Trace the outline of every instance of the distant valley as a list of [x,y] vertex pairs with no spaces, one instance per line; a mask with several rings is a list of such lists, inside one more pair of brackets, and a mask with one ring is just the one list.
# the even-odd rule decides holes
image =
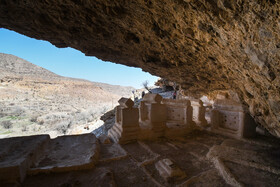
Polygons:
[[134,88],[106,84],[102,83],[92,82],[86,80],[63,77],[55,74],[18,57],[12,55],[0,53],[0,138],[14,136],[19,136],[37,134],[50,134],[51,137],[68,134],[77,134],[89,132],[103,124],[99,119],[102,114],[115,107],[120,97],[130,97]]

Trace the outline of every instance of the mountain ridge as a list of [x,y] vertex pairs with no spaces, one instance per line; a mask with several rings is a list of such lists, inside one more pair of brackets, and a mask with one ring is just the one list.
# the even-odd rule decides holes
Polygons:
[[107,91],[112,92],[112,90],[116,89],[118,90],[114,90],[119,94],[122,94],[117,92],[120,87],[123,87],[129,90],[134,90],[136,89],[130,86],[114,85],[108,83],[96,82],[80,78],[67,77],[56,74],[51,71],[39,66],[32,63],[24,59],[11,54],[0,53],[0,69],[1,73],[0,75],[0,79],[6,77],[21,76],[25,77],[27,76],[45,79],[47,80],[51,80],[56,79],[63,80],[68,79],[74,81],[81,81],[93,83],[94,85],[98,86]]

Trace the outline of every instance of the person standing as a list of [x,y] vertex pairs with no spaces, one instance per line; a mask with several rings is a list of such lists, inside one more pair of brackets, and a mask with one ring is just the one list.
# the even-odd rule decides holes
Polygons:
[[145,92],[143,90],[142,93],[142,99],[145,95]]
[[177,94],[176,89],[173,94],[173,99],[176,99]]

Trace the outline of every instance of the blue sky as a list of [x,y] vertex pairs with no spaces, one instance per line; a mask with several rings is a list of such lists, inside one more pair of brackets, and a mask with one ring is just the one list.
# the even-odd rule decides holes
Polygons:
[[88,57],[79,51],[71,48],[58,48],[46,41],[38,40],[28,37],[6,29],[0,28],[0,53],[12,54],[51,71],[59,75],[70,77],[86,79],[91,81],[108,83],[110,84],[126,86],[132,86],[136,88],[141,88],[144,81],[148,79],[150,87],[159,78],[143,71],[139,68],[134,68],[109,62],[105,62],[93,57]]

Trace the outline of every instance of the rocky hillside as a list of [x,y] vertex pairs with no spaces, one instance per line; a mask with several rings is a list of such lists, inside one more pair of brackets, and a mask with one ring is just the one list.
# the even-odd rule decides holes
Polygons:
[[0,54],[0,137],[46,133],[50,134],[53,137],[64,134],[77,134],[90,131],[103,124],[99,120],[100,115],[113,108],[120,97],[130,97],[132,88],[92,82],[85,80],[62,77],[22,59],[12,55]]
[[0,78],[4,78],[8,76],[17,77],[30,77],[46,79],[47,80],[52,79],[50,80],[57,79],[62,78],[62,77],[51,72],[43,68],[33,64],[27,61],[16,56],[2,53],[0,53],[0,72],[1,70]]

